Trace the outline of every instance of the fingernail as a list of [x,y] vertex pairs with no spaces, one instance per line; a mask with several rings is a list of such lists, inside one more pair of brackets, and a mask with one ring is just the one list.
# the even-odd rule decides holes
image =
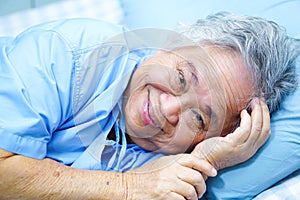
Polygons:
[[252,102],[255,103],[259,103],[260,102],[260,98],[258,97],[256,97],[252,99]]
[[215,177],[217,175],[217,171],[214,167],[211,172],[213,177]]
[[260,100],[260,104],[263,105],[261,104],[266,104],[266,102],[265,98],[261,97]]
[[260,100],[265,102],[265,98],[264,97],[260,97]]
[[243,115],[247,114],[249,112],[245,109],[243,109],[241,113]]
[[253,111],[253,109],[256,104],[260,104],[260,99],[257,97],[256,97],[252,99],[250,103],[250,107]]

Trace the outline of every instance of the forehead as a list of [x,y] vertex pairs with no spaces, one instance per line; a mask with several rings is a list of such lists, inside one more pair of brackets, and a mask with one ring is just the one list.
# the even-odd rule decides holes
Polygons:
[[230,95],[233,95],[239,99],[253,93],[254,82],[252,78],[251,74],[239,53],[238,53],[232,49],[226,48],[222,48],[214,45],[207,45],[202,47],[198,46],[188,47],[183,47],[175,50],[174,53],[183,60],[189,63],[193,67],[197,74],[201,83],[206,85],[211,90],[215,90],[219,92],[223,91],[226,96],[230,97]]

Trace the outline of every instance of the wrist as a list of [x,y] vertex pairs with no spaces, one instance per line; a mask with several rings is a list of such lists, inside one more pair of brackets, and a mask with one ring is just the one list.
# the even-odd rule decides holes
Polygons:
[[124,191],[124,195],[123,195],[125,200],[126,200],[140,199],[144,197],[140,194],[143,193],[140,180],[141,179],[141,175],[138,173],[130,171],[123,173],[123,184],[125,189]]
[[126,200],[133,199],[130,196],[130,185],[132,184],[129,184],[129,180],[130,176],[129,178],[128,173],[122,173],[122,184],[121,182],[123,189],[122,199]]

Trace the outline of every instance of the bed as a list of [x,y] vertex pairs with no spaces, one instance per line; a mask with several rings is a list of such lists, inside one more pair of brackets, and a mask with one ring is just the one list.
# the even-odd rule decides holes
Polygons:
[[[83,1],[79,0],[65,0],[32,9],[22,11],[0,17],[0,36],[10,35],[15,36],[23,30],[33,25],[47,21],[66,18],[87,17],[99,19],[123,25],[131,29],[150,27],[168,29],[173,29],[181,23],[189,23],[194,21],[198,18],[202,18],[211,13],[222,11],[229,11],[246,14],[261,16],[277,22],[285,27],[288,33],[292,36],[300,38],[300,28],[298,23],[300,20],[300,0],[270,0],[262,1],[256,0],[250,1],[244,0],[240,1],[234,0],[225,1],[219,0],[210,1],[198,0],[154,0],[150,1],[144,0],[87,0]],[[300,87],[296,91],[285,98],[280,109],[272,117],[272,134],[267,144],[263,146],[255,156],[248,161],[237,166],[220,171],[218,177],[207,180],[208,189],[203,199],[254,199],[258,200],[265,199],[300,199],[300,106],[298,102],[300,95]],[[299,74],[300,60],[297,68]]]

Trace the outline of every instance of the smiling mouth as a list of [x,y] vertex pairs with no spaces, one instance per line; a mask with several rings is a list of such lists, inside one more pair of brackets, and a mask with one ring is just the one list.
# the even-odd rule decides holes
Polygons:
[[148,96],[146,100],[144,101],[142,113],[142,119],[144,123],[144,125],[148,125],[151,124],[152,120],[149,113],[149,90],[148,92]]
[[151,91],[147,90],[148,91],[148,95],[146,100],[145,101],[143,105],[142,118],[142,119],[144,123],[144,125],[154,124],[152,125],[154,126],[160,130],[165,133],[164,129],[157,123],[156,122],[151,116],[150,113],[150,92]]

